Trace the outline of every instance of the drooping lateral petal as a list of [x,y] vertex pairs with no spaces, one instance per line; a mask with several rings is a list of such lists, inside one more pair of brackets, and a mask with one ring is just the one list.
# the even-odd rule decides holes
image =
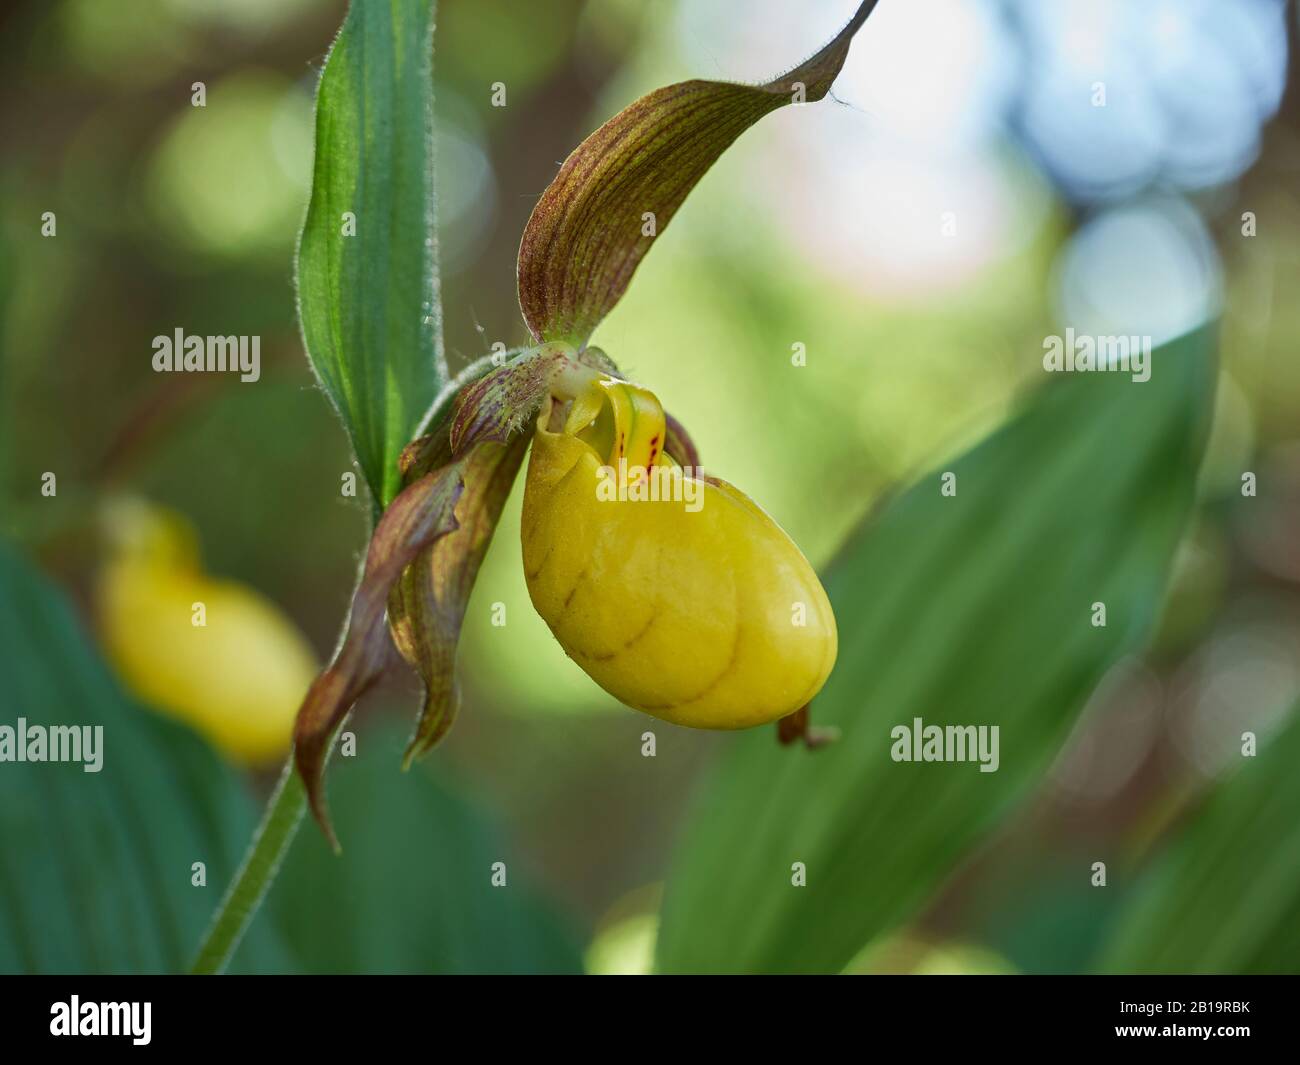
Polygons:
[[294,731],[295,762],[305,784],[313,813],[334,848],[339,849],[328,815],[323,788],[323,769],[335,732],[350,709],[395,657],[384,620],[389,592],[405,568],[424,549],[456,528],[455,506],[463,490],[459,464],[451,464],[424,475],[400,492],[384,513],[373,534],[360,581],[351,604],[347,632],[332,661],[311,686],[298,713]]
[[810,102],[823,99],[843,65],[852,39],[878,1],[864,0],[851,21],[819,52],[789,72],[758,86],[697,79],[665,87],[642,97],[599,128],[572,152],[537,204],[524,231],[518,255],[518,281],[521,309],[534,336],[541,340],[561,340],[580,348],[624,293],[635,269],[695,184],[740,134],[764,115],[798,99]]
[[435,540],[408,565],[390,594],[388,614],[393,640],[405,660],[421,674],[426,692],[422,713],[404,759],[404,767],[433,747],[449,730],[459,707],[459,691],[455,673],[456,650],[467,604],[478,571],[529,442],[528,436],[518,435],[506,445],[489,440],[476,444],[458,464],[464,488],[454,508],[455,530]]

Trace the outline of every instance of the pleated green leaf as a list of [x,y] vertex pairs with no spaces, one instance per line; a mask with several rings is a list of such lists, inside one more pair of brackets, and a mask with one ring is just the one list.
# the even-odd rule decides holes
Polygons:
[[[529,881],[524,861],[488,817],[452,792],[426,763],[405,774],[394,771],[408,740],[404,731],[392,726],[358,732],[356,757],[336,756],[331,770],[339,830],[347,845],[337,858],[317,832],[303,832],[296,838],[260,918],[272,923],[292,957],[291,971],[330,973],[580,973],[581,955],[572,927]],[[257,972],[255,960],[241,947],[232,964],[235,972]],[[503,863],[504,886],[493,885],[494,864]]]
[[[126,700],[57,590],[0,542],[0,667],[6,680],[0,727],[102,726],[102,767],[91,774],[75,763],[5,761],[0,767],[0,973],[83,973],[182,972],[255,826],[255,812],[247,784],[193,734]],[[316,832],[299,835],[268,901],[238,948],[233,969],[246,972],[487,972],[580,971],[581,957],[570,926],[529,884],[523,865],[488,818],[421,769],[407,776],[393,771],[405,738],[391,729],[359,736],[357,758],[339,757],[335,777],[349,850],[336,859]],[[492,886],[492,863],[506,862],[507,887]],[[206,885],[195,886],[195,862],[203,862]]]
[[[7,761],[0,765],[0,972],[49,973],[177,972],[183,969],[256,823],[251,799],[239,778],[189,731],[161,719],[125,698],[58,592],[5,544],[0,543],[0,673],[4,678],[0,725],[14,730],[63,726],[102,728],[102,764],[98,772],[85,772],[82,763]],[[285,957],[267,928],[254,928],[243,945],[248,955],[269,969],[280,965]],[[205,885],[195,886],[195,863],[201,863]]]
[[433,0],[354,0],[325,64],[317,93],[315,158],[311,198],[299,245],[297,271],[300,321],[305,345],[316,373],[347,427],[361,468],[378,503],[385,506],[401,488],[397,460],[447,376],[442,346],[435,219],[432,134],[433,108],[432,57]]
[[[842,729],[839,742],[817,752],[779,747],[766,729],[739,737],[698,800],[668,880],[657,962],[666,971],[838,971],[870,940],[910,919],[969,850],[987,835],[1042,776],[1097,681],[1120,656],[1141,647],[1160,606],[1171,559],[1190,512],[1212,396],[1211,336],[1201,331],[1154,352],[1149,382],[1116,372],[1075,374],[1049,381],[1020,416],[964,456],[922,478],[868,521],[834,563],[825,580],[841,629],[838,665],[813,708],[813,721]],[[975,762],[901,762],[891,758],[892,729],[923,724],[999,726],[999,765],[983,773]],[[955,496],[941,494],[944,472],[955,474]],[[1094,626],[1094,603],[1105,603],[1106,625]],[[794,886],[800,862],[807,886]]]

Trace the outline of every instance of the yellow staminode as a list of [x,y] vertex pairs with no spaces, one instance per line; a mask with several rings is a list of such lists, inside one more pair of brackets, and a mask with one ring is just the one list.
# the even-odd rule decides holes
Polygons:
[[[645,389],[605,377],[577,396],[567,410],[548,400],[538,418],[526,483],[522,527],[524,573],[533,604],[566,651],[597,683],[625,704],[674,723],[698,728],[739,729],[770,722],[800,709],[821,689],[836,659],[837,635],[832,609],[817,576],[795,544],[770,517],[733,485],[679,467],[664,451],[665,418],[659,401]],[[646,469],[666,466],[679,491],[659,493],[653,501],[632,491],[613,495],[601,486],[622,457],[632,478]]]
[[317,671],[316,658],[303,636],[277,607],[254,590],[238,582],[216,579],[202,572],[194,532],[179,515],[140,501],[113,502],[105,514],[110,554],[99,576],[97,602],[100,631],[106,655],[127,688],[145,703],[190,725],[236,761],[261,764],[281,757],[288,748],[295,714]]

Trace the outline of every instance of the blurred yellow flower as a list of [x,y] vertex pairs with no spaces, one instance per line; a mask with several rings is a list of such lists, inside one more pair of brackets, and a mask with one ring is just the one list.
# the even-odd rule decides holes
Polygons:
[[835,663],[837,638],[834,616],[818,577],[795,544],[765,512],[731,484],[682,467],[665,453],[666,419],[657,398],[645,389],[603,376],[563,406],[548,399],[538,417],[526,483],[521,527],[525,576],[532,602],[563,648],[598,684],[627,705],[671,722],[696,728],[741,729],[773,721],[800,710],[820,690]]
[[216,579],[202,572],[195,532],[179,514],[136,500],[117,500],[107,508],[105,519],[109,553],[98,579],[97,612],[105,654],[127,688],[143,702],[193,727],[225,754],[239,762],[259,764],[281,757],[288,750],[295,714],[319,667],[309,643],[281,610],[253,589],[234,581]]

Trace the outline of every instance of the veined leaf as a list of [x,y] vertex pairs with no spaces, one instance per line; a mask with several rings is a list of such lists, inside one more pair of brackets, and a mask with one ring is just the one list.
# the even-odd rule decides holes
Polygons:
[[[6,545],[0,542],[0,672],[6,680],[0,723],[18,733],[23,720],[29,735],[58,726],[99,728],[99,771],[87,772],[76,762],[6,762],[0,769],[0,972],[53,973],[175,972],[183,969],[193,944],[207,923],[219,888],[231,876],[254,822],[254,812],[240,780],[193,733],[127,701],[59,593]],[[281,965],[284,955],[266,928],[254,929],[244,945],[248,957],[267,969]],[[195,862],[202,862],[206,886],[195,886]]]
[[[1150,381],[1135,384],[1126,373],[1082,373],[1047,385],[1023,414],[944,470],[925,476],[868,522],[830,569],[826,583],[841,629],[839,662],[813,708],[815,721],[841,728],[840,742],[815,752],[778,748],[769,732],[738,739],[698,804],[668,882],[657,960],[664,971],[839,971],[868,941],[910,919],[955,864],[1042,775],[1095,684],[1115,659],[1140,645],[1160,606],[1168,568],[1190,512],[1212,394],[1211,338],[1201,331],[1154,352]],[[918,719],[933,725],[999,726],[999,766],[990,773],[973,763],[893,761],[891,730]],[[941,495],[941,471],[954,474],[955,495]],[[793,863],[804,863],[806,887],[792,886]],[[1094,626],[1095,603],[1105,603],[1106,625]]]
[[524,231],[518,255],[519,298],[524,317],[536,339],[565,341],[580,348],[624,293],[637,266],[691,190],[724,151],[752,124],[785,104],[822,100],[843,66],[852,39],[878,1],[864,0],[850,22],[822,50],[789,72],[760,85],[694,80],[667,86],[640,98],[590,135],[570,155],[537,204]]
[[[405,741],[398,728],[385,727],[358,732],[356,757],[336,759],[331,772],[340,829],[349,846],[336,858],[316,832],[301,833],[292,846],[258,921],[272,925],[291,956],[290,970],[321,973],[580,973],[581,955],[568,921],[530,884],[526,871],[493,821],[452,791],[424,764],[405,774],[394,771]],[[240,949],[234,959],[234,972],[259,971],[258,959]],[[507,887],[492,887],[493,863],[504,861]]]
[[311,198],[299,245],[297,273],[301,328],[311,363],[348,429],[356,455],[378,506],[386,506],[401,488],[398,458],[447,376],[442,346],[436,246],[432,134],[432,52],[433,0],[354,0],[325,64],[317,94],[315,158]]
[[1126,973],[1294,973],[1300,970],[1300,789],[1300,711],[1293,711],[1290,722],[1278,735],[1261,737],[1258,757],[1243,759],[1230,778],[1219,785],[1155,864],[1114,929],[1099,963],[1102,970]]
[[[14,728],[22,717],[28,729],[83,725],[102,728],[100,771],[87,774],[79,763],[6,762],[0,771],[0,973],[109,973],[181,971],[254,827],[254,811],[244,783],[191,732],[127,702],[57,591],[0,542],[0,658],[7,686],[0,724]],[[339,860],[314,832],[298,836],[264,910],[241,941],[233,968],[246,972],[579,972],[582,959],[567,922],[534,888],[491,821],[426,771],[394,773],[402,737],[390,728],[361,734],[357,757],[341,759],[336,776],[343,825],[354,846]],[[509,890],[495,890],[489,879],[493,861],[507,862]],[[207,886],[194,885],[194,862],[203,862]]]

